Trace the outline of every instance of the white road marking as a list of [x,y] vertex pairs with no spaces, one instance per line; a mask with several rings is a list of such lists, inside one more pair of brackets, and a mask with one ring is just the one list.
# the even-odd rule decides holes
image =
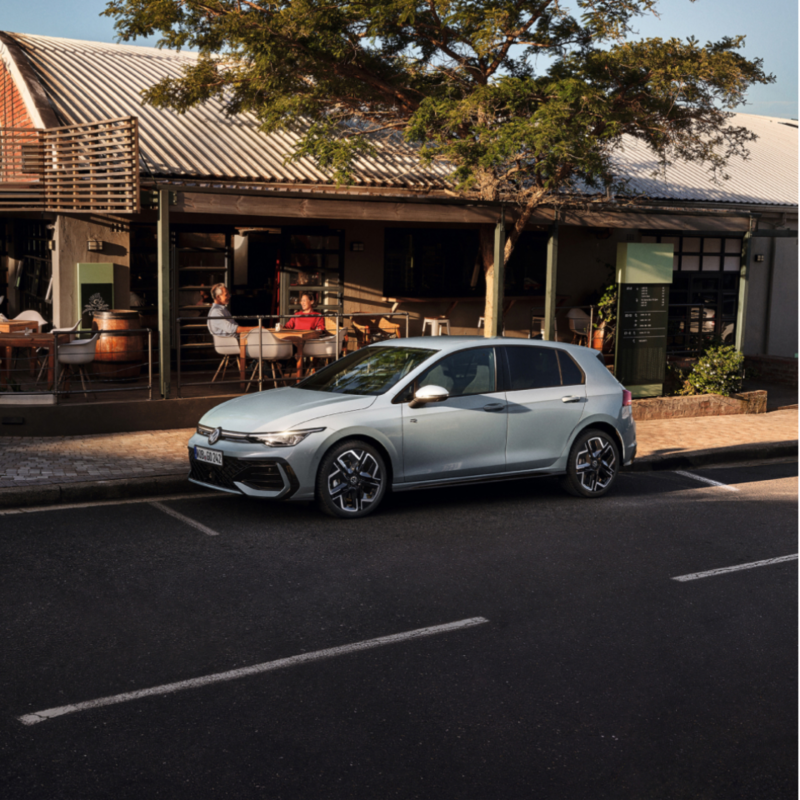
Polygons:
[[[0,509],[0,516],[8,515],[34,513],[58,510],[77,509],[136,503],[153,503],[153,497],[139,497],[100,501],[93,501],[77,503],[60,503],[48,505]],[[192,492],[188,493],[157,497],[162,501],[169,501],[189,499],[205,499],[214,497],[220,499],[230,499],[236,495],[217,492]]]
[[738,489],[732,486],[686,471],[678,470],[674,470],[675,473],[695,480],[712,486],[723,488],[730,491],[739,491]]
[[740,565],[684,575],[672,578],[672,580],[683,582],[743,570],[785,562],[799,559],[797,554],[763,560]]
[[208,527],[172,509],[160,502],[152,501],[150,505],[179,520],[210,536],[218,536],[219,533]]
[[351,644],[321,650],[193,679],[185,680],[150,688],[115,695],[79,703],[52,708],[17,717],[22,724],[30,726],[59,716],[139,699],[232,680],[311,662],[339,656],[401,642],[472,627],[489,622],[485,617],[478,617],[371,639]]

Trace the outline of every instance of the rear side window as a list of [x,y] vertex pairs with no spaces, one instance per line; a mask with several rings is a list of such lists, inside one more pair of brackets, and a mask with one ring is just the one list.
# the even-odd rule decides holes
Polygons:
[[585,381],[585,377],[581,369],[569,354],[561,350],[557,350],[562,379],[563,386],[578,385],[582,385]]
[[557,349],[532,346],[506,346],[505,350],[507,357],[509,372],[509,391],[515,391],[584,384],[585,380],[583,372],[573,359],[566,353]]
[[504,348],[507,355],[510,377],[509,391],[554,387],[561,385],[561,375],[557,355],[555,349],[533,346],[512,346]]

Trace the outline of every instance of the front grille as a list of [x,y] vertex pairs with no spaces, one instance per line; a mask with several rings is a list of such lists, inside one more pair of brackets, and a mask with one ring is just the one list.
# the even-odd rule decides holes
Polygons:
[[270,491],[281,491],[284,487],[284,482],[277,465],[273,462],[256,462],[224,456],[222,466],[214,465],[199,461],[195,458],[194,447],[189,447],[190,473],[189,477],[193,480],[221,488],[239,491],[239,488],[234,485],[234,481],[245,484],[252,489]]

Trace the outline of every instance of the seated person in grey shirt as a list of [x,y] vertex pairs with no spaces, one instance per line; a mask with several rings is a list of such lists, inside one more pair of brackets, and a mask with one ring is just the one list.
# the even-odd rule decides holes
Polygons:
[[253,327],[239,326],[233,318],[227,305],[230,300],[230,294],[228,288],[222,283],[217,283],[211,289],[211,295],[213,302],[208,314],[208,328],[213,335],[221,337],[233,337],[240,333],[245,333],[254,329]]

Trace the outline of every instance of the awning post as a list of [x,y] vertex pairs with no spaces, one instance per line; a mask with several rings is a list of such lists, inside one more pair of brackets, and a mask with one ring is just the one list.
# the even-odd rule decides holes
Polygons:
[[158,198],[157,246],[158,260],[158,312],[159,334],[159,362],[160,390],[162,398],[167,399],[170,393],[171,347],[170,269],[169,197],[170,193],[168,189],[158,189]]

